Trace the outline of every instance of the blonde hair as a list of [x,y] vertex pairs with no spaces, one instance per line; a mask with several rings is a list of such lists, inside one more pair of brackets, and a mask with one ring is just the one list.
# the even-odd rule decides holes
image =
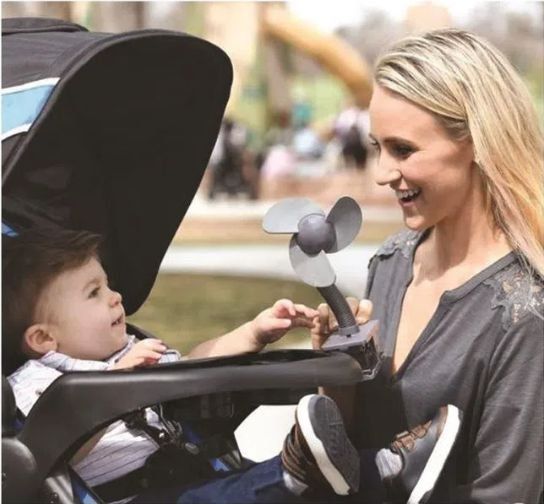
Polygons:
[[402,39],[377,61],[374,77],[378,85],[396,93],[434,114],[437,119],[455,139],[471,138],[477,164],[480,170],[486,197],[486,209],[496,225],[502,230],[513,249],[520,254],[529,265],[544,278],[544,146],[536,111],[526,86],[506,58],[488,42],[473,34],[455,29],[444,29]]

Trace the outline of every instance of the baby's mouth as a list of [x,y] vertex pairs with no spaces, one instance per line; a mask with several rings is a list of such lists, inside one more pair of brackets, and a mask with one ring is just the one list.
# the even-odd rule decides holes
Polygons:
[[124,318],[122,314],[119,318],[114,321],[111,325],[114,326],[121,324],[123,322],[123,318]]
[[396,190],[395,192],[398,199],[403,203],[408,203],[414,201],[421,193],[421,189],[409,189],[407,190]]

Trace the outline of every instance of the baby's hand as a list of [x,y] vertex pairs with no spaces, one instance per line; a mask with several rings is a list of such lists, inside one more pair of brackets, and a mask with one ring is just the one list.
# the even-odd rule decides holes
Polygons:
[[154,364],[159,360],[167,348],[161,340],[151,338],[147,338],[135,344],[129,351],[129,352],[116,362],[110,369],[121,369]]
[[268,344],[277,341],[282,337],[291,329],[297,327],[302,327],[313,328],[314,324],[313,319],[319,315],[318,311],[310,308],[302,304],[295,304],[291,301],[287,299],[283,299],[276,302],[272,307],[267,309],[262,312],[253,320],[254,336],[257,346],[261,349]]

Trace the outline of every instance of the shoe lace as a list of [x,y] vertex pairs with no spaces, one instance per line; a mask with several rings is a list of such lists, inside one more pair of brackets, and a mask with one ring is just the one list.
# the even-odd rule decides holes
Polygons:
[[390,447],[391,450],[400,455],[402,449],[405,449],[409,451],[412,451],[415,445],[416,440],[424,437],[427,433],[430,427],[432,422],[430,421],[423,424],[421,424],[408,431],[402,432],[396,435],[395,439],[392,443]]

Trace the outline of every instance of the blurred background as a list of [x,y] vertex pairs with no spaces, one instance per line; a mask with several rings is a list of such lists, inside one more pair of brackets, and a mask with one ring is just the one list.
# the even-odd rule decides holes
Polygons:
[[[291,0],[284,2],[2,2],[2,17],[29,16],[52,17],[74,21],[93,31],[118,32],[146,28],[162,28],[183,31],[209,40],[225,50],[234,64],[234,84],[223,124],[204,179],[162,265],[160,275],[146,304],[131,319],[183,351],[202,339],[214,337],[250,319],[279,298],[286,297],[315,307],[320,301],[318,292],[296,280],[288,260],[288,236],[268,236],[260,229],[263,214],[278,199],[295,196],[308,196],[327,210],[340,196],[351,195],[363,207],[363,226],[355,244],[331,257],[340,288],[348,295],[363,296],[367,262],[384,238],[402,228],[401,214],[391,190],[373,184],[374,156],[368,144],[368,106],[372,85],[372,65],[382,50],[406,34],[442,27],[463,27],[485,37],[505,53],[526,81],[544,125],[544,3],[513,1],[496,2],[338,1]],[[289,346],[304,346],[308,342],[300,331],[278,343]]]

